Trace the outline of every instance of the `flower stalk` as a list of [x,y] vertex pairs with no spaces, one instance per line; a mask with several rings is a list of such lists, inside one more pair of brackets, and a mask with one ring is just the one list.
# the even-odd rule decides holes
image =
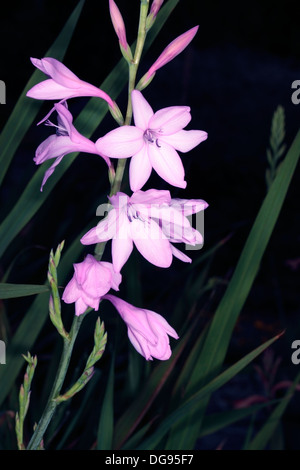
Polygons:
[[[131,93],[135,87],[136,77],[147,33],[146,23],[149,6],[149,0],[141,0],[140,9],[140,13],[138,30],[137,41],[133,59],[129,63],[129,71],[128,94],[128,101],[125,119],[123,125],[130,125],[132,118],[132,108]],[[110,197],[120,191],[126,165],[126,158],[118,159],[118,163],[115,172],[114,178],[110,180],[111,186]],[[100,260],[103,254],[106,242],[101,242],[96,245],[94,253],[97,260]],[[110,173],[110,177],[112,177],[112,173]]]
[[32,357],[28,351],[27,356],[23,355],[24,358],[28,363],[24,377],[24,381],[20,388],[19,397],[19,412],[16,413],[15,424],[15,428],[17,440],[17,445],[19,450],[25,450],[25,446],[23,440],[23,434],[24,422],[28,409],[30,401],[30,396],[31,392],[30,390],[31,384],[37,363],[37,356]]
[[60,363],[58,367],[58,372],[47,404],[40,420],[28,445],[26,450],[37,450],[41,442],[58,404],[57,400],[64,382],[73,349],[74,344],[83,320],[87,312],[80,316],[75,316],[72,325],[70,332],[67,337],[64,337],[64,345]]

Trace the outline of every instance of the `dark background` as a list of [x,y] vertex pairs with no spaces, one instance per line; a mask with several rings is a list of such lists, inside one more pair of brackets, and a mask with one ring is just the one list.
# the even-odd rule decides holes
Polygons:
[[[284,106],[286,121],[286,145],[291,144],[300,124],[300,107],[291,103],[292,81],[300,79],[300,48],[299,5],[295,2],[254,1],[250,2],[204,2],[181,0],[141,65],[140,77],[148,69],[166,45],[178,35],[199,23],[199,30],[191,45],[178,57],[158,72],[153,82],[143,93],[155,110],[172,105],[191,105],[192,119],[188,129],[202,129],[208,132],[208,140],[183,157],[188,185],[185,191],[170,188],[173,196],[205,199],[209,204],[205,217],[205,248],[209,248],[231,233],[231,238],[217,256],[211,268],[211,275],[219,278],[230,276],[266,192],[265,171],[267,167],[266,150],[268,146],[272,116],[278,105]],[[256,281],[234,333],[228,360],[232,360],[287,327],[287,334],[275,351],[284,358],[280,378],[292,378],[297,371],[290,361],[292,340],[300,338],[299,269],[292,269],[287,260],[299,259],[299,168],[294,178]],[[47,261],[48,251],[64,238],[71,241],[96,213],[94,202],[102,183],[101,194],[105,195],[109,189],[103,174],[106,165],[87,155],[77,159],[56,187],[51,203],[46,202],[36,217],[24,230],[16,242],[21,249],[25,247],[31,256],[32,269],[28,268],[28,259],[21,256],[17,258],[10,282],[21,282],[26,263],[30,282],[39,283]],[[6,83],[7,104],[0,106],[0,130],[5,123],[33,70],[29,57],[42,58],[64,24],[77,2],[73,1],[12,1],[1,6],[0,23],[0,79]],[[120,58],[118,43],[111,25],[107,1],[87,0],[64,62],[79,77],[98,86]],[[35,170],[33,159],[35,149],[41,141],[49,135],[49,129],[33,127],[26,136],[6,177],[0,192],[1,212],[5,213],[19,196]],[[124,18],[129,44],[134,40],[137,28],[139,0],[117,0]],[[287,418],[287,447],[298,448],[299,444],[294,437],[294,429],[298,429],[299,400],[294,399],[291,411]],[[239,383],[216,399],[215,408],[222,409],[227,392],[230,400],[241,398],[249,383]],[[151,186],[164,189],[166,185],[153,174],[145,189]],[[154,296],[164,273],[148,287],[148,297]],[[102,134],[116,125],[108,115],[101,130]],[[0,268],[4,273],[10,262],[10,248],[1,262]],[[71,109],[76,115],[85,99],[72,102]],[[117,101],[123,110],[126,97],[125,91]],[[213,448],[215,441],[202,443],[204,448]],[[50,109],[50,104],[45,104],[39,118]],[[254,379],[249,392],[258,393]],[[181,264],[175,263],[174,270],[180,274]]]

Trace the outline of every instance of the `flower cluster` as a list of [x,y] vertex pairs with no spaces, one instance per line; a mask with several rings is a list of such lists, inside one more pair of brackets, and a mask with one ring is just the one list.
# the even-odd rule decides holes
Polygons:
[[[107,93],[79,78],[63,64],[54,58],[31,59],[32,63],[49,77],[29,90],[26,95],[34,99],[59,100],[41,122],[56,129],[54,133],[38,146],[34,160],[37,165],[51,159],[56,159],[45,173],[41,189],[64,156],[74,151],[98,155],[105,161],[109,169],[113,170],[113,159],[130,159],[129,176],[131,195],[118,191],[109,197],[110,207],[107,216],[81,238],[82,245],[92,245],[112,240],[111,247],[112,263],[101,261],[89,253],[81,263],[74,264],[74,275],[65,288],[62,298],[66,303],[75,303],[75,315],[82,315],[89,307],[98,311],[100,301],[106,299],[112,303],[127,326],[129,339],[136,350],[148,360],[156,359],[167,360],[171,355],[169,336],[178,339],[177,333],[162,316],[155,312],[134,306],[115,296],[108,293],[111,288],[117,291],[122,280],[121,271],[135,246],[142,256],[157,267],[169,268],[174,256],[184,262],[192,262],[191,258],[175,247],[176,242],[194,246],[203,243],[202,234],[191,226],[189,216],[205,209],[209,205],[201,199],[174,199],[168,190],[142,189],[148,181],[153,170],[170,185],[180,188],[186,188],[184,165],[178,152],[185,153],[194,148],[207,138],[206,131],[185,129],[191,120],[190,106],[170,106],[154,112],[152,108],[141,92],[152,80],[157,70],[174,58],[191,42],[199,27],[194,27],[171,42],[165,49],[129,96],[132,106],[134,124],[123,123],[122,115],[117,105]],[[67,105],[68,98],[91,96],[105,100],[119,126],[94,142],[79,133],[73,125],[73,117]],[[123,56],[128,60],[132,60],[132,54],[126,39],[125,24],[114,0],[109,0],[110,14]],[[154,0],[147,20],[148,29],[153,24],[163,1]],[[54,111],[57,115],[57,125],[49,119]]]

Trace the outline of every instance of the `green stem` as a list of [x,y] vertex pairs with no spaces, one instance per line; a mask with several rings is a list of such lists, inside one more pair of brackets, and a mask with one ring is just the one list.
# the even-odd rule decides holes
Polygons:
[[[131,92],[134,90],[135,86],[137,72],[145,42],[147,32],[146,25],[147,15],[149,7],[149,0],[141,0],[140,13],[138,32],[137,41],[134,56],[132,60],[129,64],[128,100],[126,115],[124,125],[130,125],[132,118],[132,107]],[[127,159],[119,159],[113,181],[111,185],[110,197],[120,191],[126,165]],[[99,242],[95,248],[95,258],[99,261],[102,257],[106,243],[107,242]]]
[[58,404],[55,400],[59,395],[66,375],[72,352],[75,341],[85,314],[79,316],[75,316],[71,328],[68,339],[64,337],[64,347],[56,378],[47,404],[42,416],[28,445],[26,450],[36,450],[42,441],[44,434],[52,418]]

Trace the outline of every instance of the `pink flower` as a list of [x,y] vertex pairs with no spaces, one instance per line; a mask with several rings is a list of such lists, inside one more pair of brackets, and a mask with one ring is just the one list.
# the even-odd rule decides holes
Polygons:
[[62,299],[65,303],[75,303],[75,310],[76,316],[82,315],[89,306],[97,311],[99,307],[100,299],[112,288],[117,291],[119,290],[119,285],[122,279],[120,274],[114,272],[112,264],[107,262],[98,261],[91,255],[87,255],[84,261],[80,263],[74,264],[74,275],[65,288]]
[[184,50],[189,44],[197,33],[199,26],[195,26],[181,35],[179,36],[168,45],[140,81],[137,86],[138,89],[141,90],[147,86],[155,75],[156,71],[165,65],[172,60]]
[[176,339],[179,338],[176,332],[160,314],[149,310],[137,308],[121,299],[111,295],[105,295],[104,298],[110,301],[118,311],[121,317],[126,324],[128,329],[128,337],[132,344],[139,354],[145,357],[146,360],[152,360],[156,358],[160,360],[168,360],[172,353],[169,342],[169,338],[168,335]]
[[114,29],[118,37],[121,50],[127,58],[128,57],[132,57],[131,53],[126,37],[126,31],[123,19],[119,9],[114,1],[115,0],[109,0],[109,6],[110,14]]
[[[93,142],[82,135],[76,130],[72,123],[73,121],[73,116],[67,108],[65,103],[58,103],[54,105],[54,107],[58,114],[57,118],[58,124],[56,125],[47,119],[52,110],[43,121],[46,120],[45,125],[56,127],[56,134],[50,136],[38,146],[35,154],[34,161],[38,165],[52,158],[57,158],[53,164],[45,173],[41,187],[41,192],[44,185],[64,156],[69,153],[74,152],[85,152],[99,155],[99,153]],[[110,166],[110,160],[105,156],[101,155],[109,166]]]
[[[170,266],[174,256],[185,262],[191,262],[191,259],[174,247],[171,243],[186,243],[194,246],[203,242],[202,235],[190,225],[187,215],[197,212],[206,208],[208,204],[201,200],[192,200],[187,203],[183,200],[172,200],[169,191],[151,189],[144,192],[140,190],[136,192],[130,197],[120,192],[109,198],[113,207],[102,221],[83,236],[81,240],[82,244],[87,245],[94,244],[112,239],[112,260],[115,271],[119,272],[128,259],[135,245],[144,258],[156,266],[166,268]],[[185,204],[187,208],[185,215]]]
[[182,130],[191,120],[190,108],[186,106],[176,106],[164,108],[154,113],[152,109],[141,93],[137,90],[132,91],[132,103],[135,126],[122,126],[111,131],[96,141],[96,146],[99,152],[112,158],[127,158],[132,156],[129,169],[130,185],[133,192],[142,188],[150,176],[152,168],[169,184],[182,188],[186,187],[184,167],[177,151],[186,152],[192,149],[207,138],[207,133],[200,130]]
[[109,95],[100,89],[80,79],[63,64],[54,58],[46,57],[42,59],[30,58],[33,65],[52,78],[41,82],[32,87],[27,93],[27,96],[32,98],[44,100],[64,100],[75,97],[86,96],[90,96],[99,97],[105,100],[112,109],[114,109],[116,105]]

